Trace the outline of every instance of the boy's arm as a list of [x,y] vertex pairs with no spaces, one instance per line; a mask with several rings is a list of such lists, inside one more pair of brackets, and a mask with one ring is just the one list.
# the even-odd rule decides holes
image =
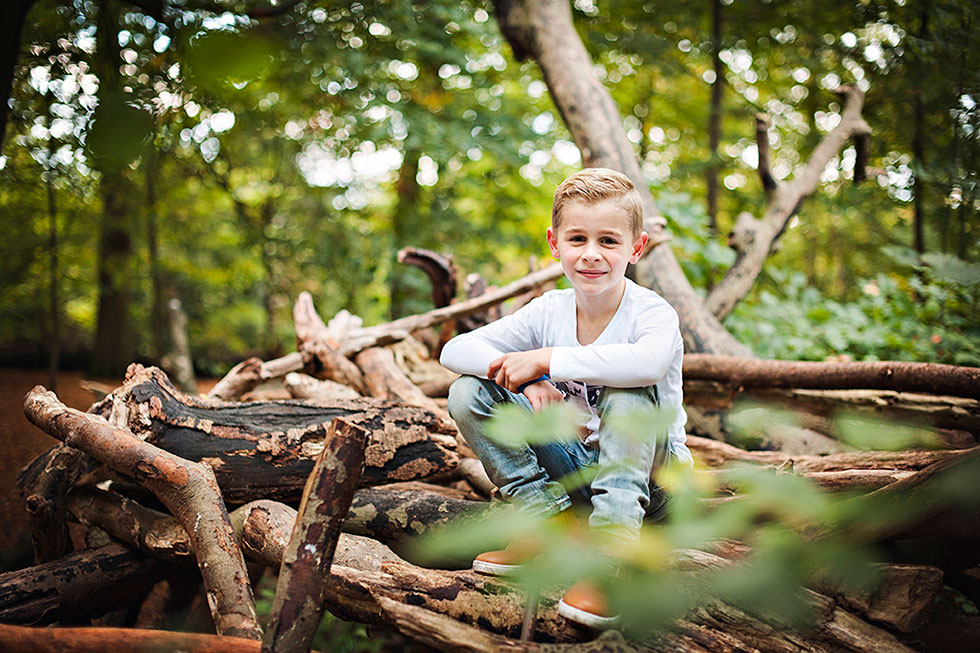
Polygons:
[[445,345],[440,356],[440,363],[453,372],[487,378],[489,365],[506,353],[529,351],[539,347],[534,326],[537,311],[541,308],[539,297],[516,312],[470,332],[456,336]]
[[611,344],[576,347],[554,347],[551,355],[550,375],[553,380],[574,380],[592,384],[623,388],[647,387],[658,383],[666,374],[678,351],[683,349],[677,313],[665,301],[648,307],[638,315],[634,341],[627,344]]

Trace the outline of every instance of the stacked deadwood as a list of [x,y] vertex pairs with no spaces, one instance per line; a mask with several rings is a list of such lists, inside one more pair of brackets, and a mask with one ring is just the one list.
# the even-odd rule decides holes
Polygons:
[[[903,650],[927,629],[931,605],[944,581],[969,591],[980,532],[978,519],[936,504],[888,535],[889,541],[942,547],[956,536],[955,554],[927,565],[895,562],[883,567],[884,582],[875,593],[853,594],[822,586],[805,590],[819,621],[807,634],[781,630],[722,602],[701,606],[660,641],[638,645],[611,633],[599,638],[558,617],[552,596],[542,601],[532,626],[537,638],[550,644],[517,641],[527,612],[524,594],[505,582],[458,570],[422,568],[397,555],[405,540],[487,507],[490,482],[457,436],[439,398],[453,378],[430,358],[444,337],[409,333],[496,306],[504,297],[525,294],[555,277],[545,270],[496,292],[378,327],[362,328],[356,318],[343,313],[324,325],[305,294],[295,305],[298,352],[271,362],[251,360],[235,368],[208,397],[182,395],[158,369],[131,365],[125,383],[83,414],[63,407],[54,395],[36,388],[27,399],[26,413],[39,427],[65,442],[42,456],[22,472],[21,485],[31,516],[38,566],[0,576],[0,622],[25,625],[97,623],[165,627],[168,613],[193,601],[200,578],[218,638],[199,641],[155,631],[133,639],[171,648],[235,647],[236,638],[259,638],[249,583],[263,566],[281,570],[275,608],[262,646],[268,650],[303,650],[322,609],[349,620],[389,624],[408,636],[441,649],[542,650]],[[807,417],[793,438],[827,432],[833,411],[842,407],[930,419],[953,444],[974,446],[980,419],[975,375],[957,368],[895,365],[794,369],[783,380],[778,363],[742,361],[732,370],[725,359],[690,357],[685,367],[694,430],[724,439],[727,413],[735,398],[750,393],[805,409]],[[935,477],[974,458],[978,449],[815,454],[741,450],[719,440],[691,435],[690,448],[710,472],[738,459],[807,476],[828,491],[855,489],[910,497]],[[676,552],[677,564],[693,570],[731,565],[741,552],[736,543],[718,550]],[[7,627],[0,629],[0,642],[27,642],[37,650],[54,650],[57,635]],[[280,377],[292,399],[236,401],[262,383]],[[69,533],[86,526],[91,547],[73,551]],[[95,651],[118,631],[108,629],[87,634]],[[757,364],[770,365],[761,376],[751,373]],[[934,387],[959,398],[924,392]]]

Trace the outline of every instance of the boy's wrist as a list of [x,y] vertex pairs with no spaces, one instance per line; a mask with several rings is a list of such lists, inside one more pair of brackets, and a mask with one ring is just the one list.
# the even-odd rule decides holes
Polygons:
[[550,381],[550,377],[546,374],[545,374],[537,378],[526,382],[522,384],[518,388],[518,393],[523,393],[526,388],[532,385],[541,381]]

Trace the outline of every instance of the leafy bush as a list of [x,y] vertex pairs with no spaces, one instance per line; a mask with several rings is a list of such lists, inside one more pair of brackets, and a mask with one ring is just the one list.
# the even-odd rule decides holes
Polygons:
[[920,260],[910,249],[886,248],[908,275],[880,273],[872,278],[859,281],[861,295],[851,303],[835,301],[809,285],[803,273],[769,269],[767,287],[775,286],[779,291],[763,289],[737,306],[724,323],[735,336],[759,355],[768,358],[816,360],[845,356],[855,360],[902,360],[980,366],[980,267],[946,254],[927,254]]

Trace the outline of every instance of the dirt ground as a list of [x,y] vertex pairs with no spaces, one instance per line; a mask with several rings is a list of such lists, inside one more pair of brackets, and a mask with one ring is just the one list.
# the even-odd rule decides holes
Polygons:
[[[27,526],[25,507],[15,484],[19,471],[37,455],[54,445],[57,441],[32,425],[23,415],[23,398],[36,385],[48,386],[49,380],[47,370],[7,368],[0,368],[0,525],[0,551],[17,542]],[[56,391],[62,402],[71,407],[86,411],[96,399],[94,394],[81,388],[79,383],[86,378],[114,387],[121,385],[121,379],[93,379],[77,371],[59,372]],[[204,391],[213,384],[213,380],[202,380],[199,387]]]

